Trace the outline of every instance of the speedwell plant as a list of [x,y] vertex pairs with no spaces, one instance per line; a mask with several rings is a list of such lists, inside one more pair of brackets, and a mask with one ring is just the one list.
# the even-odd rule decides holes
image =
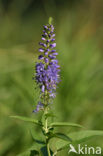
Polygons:
[[[54,27],[52,23],[52,19],[50,16],[48,24],[43,26],[44,30],[43,29],[42,42],[39,43],[40,46],[39,51],[38,61],[35,66],[35,74],[34,78],[37,84],[37,85],[40,89],[40,97],[38,101],[38,103],[36,107],[33,111],[33,113],[38,114],[36,113],[42,112],[41,120],[37,120],[33,118],[31,118],[20,116],[11,116],[14,118],[20,119],[29,122],[33,123],[36,127],[36,125],[40,127],[43,137],[44,135],[44,140],[42,141],[38,139],[34,139],[34,143],[31,148],[30,148],[25,152],[19,155],[22,156],[32,156],[30,155],[37,156],[55,156],[64,149],[69,147],[69,145],[79,143],[81,143],[92,137],[99,135],[103,135],[103,131],[99,131],[85,130],[81,125],[73,123],[63,122],[51,122],[50,118],[53,118],[54,116],[51,109],[51,105],[53,102],[53,100],[56,96],[56,90],[60,81],[60,67],[58,63],[57,57],[58,53],[55,48],[56,46],[55,38]],[[66,134],[55,131],[56,126],[57,127],[67,127],[65,128],[72,127],[76,127],[83,128],[83,130]],[[54,138],[54,143],[53,141]],[[38,148],[37,146],[38,143]]]

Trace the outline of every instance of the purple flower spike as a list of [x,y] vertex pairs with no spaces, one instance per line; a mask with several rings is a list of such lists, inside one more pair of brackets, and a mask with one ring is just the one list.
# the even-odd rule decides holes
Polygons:
[[58,54],[55,49],[51,49],[56,47],[56,43],[53,42],[55,41],[54,26],[49,24],[47,25],[45,25],[44,28],[42,38],[43,44],[42,42],[38,43],[41,45],[39,46],[43,46],[43,48],[39,48],[39,52],[42,52],[42,55],[39,55],[38,60],[39,58],[39,60],[35,67],[36,71],[35,78],[36,82],[40,88],[41,92],[39,93],[41,94],[40,98],[41,98],[37,105],[36,109],[32,112],[37,112],[44,109],[44,105],[49,105],[56,96],[56,90],[57,86],[60,81],[60,77],[59,74],[60,70],[60,66],[58,64],[58,59],[57,61],[56,57]]

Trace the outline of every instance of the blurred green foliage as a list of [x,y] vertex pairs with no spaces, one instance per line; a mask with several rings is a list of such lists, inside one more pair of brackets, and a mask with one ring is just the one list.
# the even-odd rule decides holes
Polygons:
[[[38,44],[42,30],[42,25],[47,23],[49,15],[53,17],[56,30],[57,49],[59,53],[58,57],[61,67],[61,82],[59,86],[57,96],[52,107],[57,116],[57,121],[65,121],[74,122],[83,125],[88,129],[103,130],[103,55],[103,42],[102,44],[103,36],[103,0],[78,0],[80,1],[72,0],[48,0],[28,0],[0,0],[0,156],[14,156],[22,152],[32,144],[33,140],[30,133],[31,125],[28,130],[26,123],[25,123],[11,119],[9,116],[14,115],[32,116],[36,118],[40,115],[32,115],[32,111],[35,107],[38,97],[38,93],[35,89],[35,84],[32,80],[36,58],[37,60]],[[95,146],[97,145],[103,147],[102,142],[103,138],[99,138],[91,141],[90,144]],[[35,131],[35,135],[37,138],[39,130],[38,127],[32,127]],[[66,156],[68,152],[59,154],[61,156]],[[70,131],[70,128],[65,131]]]

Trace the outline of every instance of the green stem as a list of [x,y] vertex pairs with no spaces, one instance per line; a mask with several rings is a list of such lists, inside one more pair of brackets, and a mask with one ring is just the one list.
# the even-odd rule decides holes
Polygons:
[[49,143],[48,141],[47,144],[47,148],[48,156],[51,156],[50,152]]
[[[48,156],[51,156],[50,152],[49,143],[48,136],[46,136],[46,144],[47,148]],[[48,132],[48,121],[46,117],[45,122],[45,131],[47,135]],[[45,111],[46,114],[48,111],[46,106]]]

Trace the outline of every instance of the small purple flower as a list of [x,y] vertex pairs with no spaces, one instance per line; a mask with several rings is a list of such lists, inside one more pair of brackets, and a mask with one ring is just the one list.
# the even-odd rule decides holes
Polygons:
[[47,58],[45,58],[45,63],[49,63],[49,59]]
[[45,42],[49,43],[51,41],[47,39],[47,41]]
[[58,60],[51,60],[53,63],[58,64]]
[[46,40],[43,36],[42,39],[44,42]]
[[52,38],[55,37],[55,33],[54,35],[53,33]]
[[48,34],[49,38],[51,38],[51,34]]
[[45,50],[48,52],[51,50],[49,48]]
[[48,55],[48,52],[45,52],[44,55]]
[[40,60],[44,59],[44,56],[43,55],[39,55],[38,58]]
[[54,53],[51,55],[55,56],[53,55],[58,55],[58,53]]
[[50,44],[50,46],[51,48],[55,48],[56,47],[56,43],[52,43],[54,44]]
[[49,97],[54,98],[56,97],[56,94],[55,93],[51,93],[49,96]]
[[44,24],[44,29],[48,29],[49,28],[45,25]]
[[43,84],[42,86],[42,92],[46,91],[45,90],[45,86]]
[[39,112],[38,111],[43,109],[44,107],[44,105],[39,101],[37,105],[35,110],[32,111],[35,113]]
[[48,55],[50,59],[52,59],[56,58],[56,56],[50,55]]
[[51,50],[51,52],[56,52],[56,50]]
[[44,35],[47,36],[48,35],[45,31]]
[[39,52],[44,52],[44,49],[40,48],[39,47]]
[[39,45],[43,46],[44,47],[48,46],[44,43],[40,42],[39,41]]
[[55,41],[55,38],[52,38],[51,40],[52,42]]

